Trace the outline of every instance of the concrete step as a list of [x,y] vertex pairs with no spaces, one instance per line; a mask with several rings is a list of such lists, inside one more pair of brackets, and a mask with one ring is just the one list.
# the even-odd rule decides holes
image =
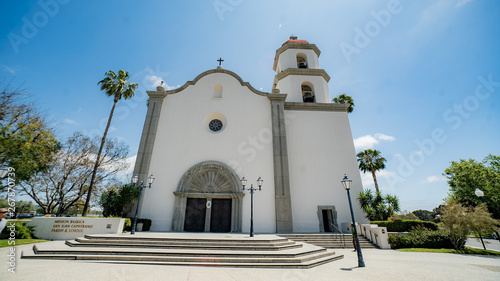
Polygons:
[[[334,249],[337,248],[352,248],[352,234],[284,234],[279,236],[290,239],[294,241],[302,242],[311,244],[326,248]],[[362,236],[358,236],[359,243],[361,248],[379,248],[371,242],[366,238]]]
[[294,245],[294,242],[288,239],[281,239],[278,241],[241,241],[237,242],[235,241],[231,242],[216,240],[181,240],[177,239],[167,240],[163,239],[161,240],[153,239],[149,240],[143,239],[101,239],[93,237],[90,239],[86,237],[84,238],[76,238],[75,241],[77,242],[89,244],[127,244],[142,245],[146,246],[150,245],[157,246],[155,245],[166,246],[182,246],[186,245],[195,246],[202,246],[208,244],[214,246],[227,246],[236,247],[240,246],[265,247],[274,247]]
[[321,247],[311,248],[309,247],[300,251],[276,251],[272,252],[266,251],[257,251],[253,250],[249,251],[241,250],[236,251],[234,250],[218,251],[208,250],[188,249],[184,248],[176,249],[154,249],[120,248],[105,248],[97,247],[93,248],[89,247],[84,248],[62,247],[55,248],[53,247],[48,248],[43,246],[44,244],[33,245],[33,253],[40,255],[124,255],[147,256],[177,256],[181,257],[200,256],[225,257],[245,257],[250,256],[256,258],[264,258],[268,257],[277,258],[292,258],[315,254],[325,253],[326,249]]
[[[199,242],[208,242],[212,243],[216,242],[220,242],[228,244],[233,243],[259,244],[260,243],[279,243],[288,242],[290,239],[274,235],[261,235],[254,237],[250,237],[242,235],[230,234],[220,234],[220,235],[200,233],[169,233],[170,237],[155,236],[154,232],[147,233],[142,231],[141,236],[137,234],[133,236],[128,234],[118,235],[86,235],[83,237],[87,239],[106,240],[135,241],[153,241],[176,242],[190,242],[194,243]],[[204,235],[208,235],[205,238]]]
[[130,235],[119,235],[103,239],[99,236],[80,238],[70,241],[56,241],[38,244],[34,245],[30,250],[22,252],[22,259],[53,259],[76,260],[90,260],[99,262],[129,263],[167,265],[213,266],[243,267],[282,268],[309,268],[343,258],[332,250],[306,243],[290,241],[286,238],[274,236],[269,239],[264,235],[255,239],[250,239],[244,235],[239,235],[239,239],[232,237],[232,242],[228,243],[221,242],[221,236],[193,239],[181,239],[177,237],[170,239],[164,239],[168,234],[155,234],[159,237],[135,236],[131,240]]
[[154,243],[141,243],[137,244],[133,242],[128,242],[127,240],[119,241],[110,240],[106,243],[93,243],[92,240],[81,242],[82,240],[80,237],[80,241],[74,240],[70,240],[66,241],[66,245],[74,247],[101,247],[124,248],[151,248],[174,249],[194,249],[217,250],[239,250],[272,251],[277,251],[287,249],[292,249],[301,247],[301,245],[294,242],[283,245],[276,245],[272,244],[259,246],[251,244],[250,245],[243,243],[239,244],[233,243],[228,244],[220,243],[215,243],[213,244],[209,242],[201,243],[179,242],[175,244],[166,243],[162,244]]

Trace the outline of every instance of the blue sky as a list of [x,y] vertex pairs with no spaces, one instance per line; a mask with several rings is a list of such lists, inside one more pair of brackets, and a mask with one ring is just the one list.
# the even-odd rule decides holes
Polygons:
[[[27,89],[37,104],[57,127],[61,140],[76,131],[101,135],[113,101],[99,91],[97,84],[107,70],[125,69],[140,86],[133,99],[119,102],[110,135],[124,140],[130,147],[130,157],[136,155],[146,111],[146,90],[152,90],[162,79],[171,89],[183,84],[202,72],[216,67],[218,57],[224,58],[224,68],[234,71],[258,89],[270,92],[274,76],[272,68],[275,51],[293,34],[317,45],[321,51],[320,64],[332,78],[329,84],[332,98],[342,93],[350,94],[355,100],[355,110],[349,117],[357,151],[370,147],[380,150],[387,160],[386,169],[378,174],[379,184],[382,190],[399,196],[403,210],[433,209],[447,196],[448,186],[442,174],[451,161],[466,158],[482,159],[490,153],[500,155],[500,2],[493,0],[392,1],[290,1],[209,0],[201,1],[88,1],[52,0],[30,1],[2,0],[0,6],[0,81]],[[365,188],[374,188],[369,174],[362,176]]]

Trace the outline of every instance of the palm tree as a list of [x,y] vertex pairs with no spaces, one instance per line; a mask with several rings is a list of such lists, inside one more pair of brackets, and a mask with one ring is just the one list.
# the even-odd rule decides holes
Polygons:
[[376,191],[374,195],[370,189],[366,189],[363,191],[359,192],[357,198],[360,204],[361,208],[365,213],[367,218],[371,221],[382,220],[386,220],[393,216],[396,213],[400,211],[399,203],[399,199],[397,196],[388,194],[384,195],[380,192]]
[[380,151],[371,149],[367,149],[357,154],[357,160],[359,163],[359,169],[364,173],[371,172],[373,177],[376,191],[379,192],[378,184],[376,179],[375,172],[381,170],[385,168],[385,165],[386,159],[380,156]]
[[108,120],[102,139],[101,143],[94,166],[86,200],[83,210],[82,214],[83,216],[87,215],[88,210],[96,176],[96,174],[100,164],[100,158],[106,139],[106,138],[117,102],[122,98],[127,99],[133,97],[138,86],[138,84],[126,82],[130,77],[127,71],[119,70],[118,75],[113,71],[111,70],[105,73],[106,77],[102,80],[97,83],[101,85],[100,90],[105,92],[105,93],[109,98],[110,96],[114,97],[114,101]]
[[350,113],[353,111],[354,103],[352,97],[347,95],[344,93],[334,98],[333,99],[332,101],[337,104],[347,104],[348,102],[349,106],[347,112]]

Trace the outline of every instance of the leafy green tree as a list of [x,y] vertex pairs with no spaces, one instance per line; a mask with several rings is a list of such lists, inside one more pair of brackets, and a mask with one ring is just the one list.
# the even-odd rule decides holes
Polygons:
[[432,221],[433,219],[432,212],[427,210],[416,210],[412,212],[418,219],[419,220],[428,221]]
[[357,160],[359,163],[359,169],[364,173],[371,172],[374,182],[375,188],[378,193],[379,190],[375,172],[384,169],[385,165],[386,159],[380,155],[380,151],[371,149],[367,149],[357,154]]
[[482,199],[475,196],[475,189],[478,188],[484,192],[484,199],[489,212],[492,213],[494,218],[500,219],[500,156],[496,156],[490,154],[481,162],[471,159],[465,160],[461,158],[458,162],[452,161],[450,166],[446,169],[444,175],[447,177],[450,188],[449,197],[462,203],[467,205],[476,206],[482,203]]
[[[3,164],[15,169],[16,181],[22,181],[29,180],[33,174],[43,171],[47,168],[51,158],[60,147],[55,135],[54,130],[47,122],[44,117],[37,109],[34,105],[26,100],[27,95],[21,90],[12,90],[7,87],[0,92],[0,166]],[[0,187],[1,192],[4,188],[3,183]]]
[[[97,152],[100,141],[98,137],[94,138],[89,137],[77,132],[65,141],[62,148],[51,161],[50,166],[46,171],[35,174],[30,180],[20,183],[21,188],[27,194],[43,209],[43,213],[48,214],[52,214],[57,210],[58,217],[63,214],[76,203],[82,200],[88,188],[89,179],[92,174],[94,165],[95,157],[93,157]],[[107,140],[103,150],[103,156],[95,178],[95,183],[99,185],[104,183],[119,172],[125,170],[128,166],[126,159],[128,152],[128,147],[124,143],[111,140]]]
[[469,225],[467,217],[467,210],[462,206],[454,202],[449,202],[443,209],[443,213],[440,218],[443,228],[447,230],[450,234],[450,239],[455,249],[459,250],[464,248],[469,232]]
[[103,210],[104,217],[113,216],[123,217],[130,212],[132,207],[135,203],[138,198],[139,194],[139,187],[137,187],[132,184],[127,184],[120,186],[112,186],[105,191],[103,193],[100,200],[100,204]]
[[21,201],[16,202],[16,213],[19,214],[28,214],[35,211],[35,204],[31,201],[25,201],[21,200]]
[[106,138],[117,102],[122,98],[127,99],[133,97],[138,86],[137,84],[128,82],[127,81],[130,77],[127,71],[119,70],[118,75],[111,70],[105,73],[106,77],[97,83],[101,85],[100,89],[109,97],[114,97],[113,104],[108,120],[101,142],[101,145],[99,149],[92,174],[85,204],[82,215],[87,215],[88,210],[92,193],[95,183],[96,176],[101,160],[101,153],[105,144]]
[[357,198],[359,202],[361,207],[365,213],[366,217],[371,221],[382,220],[386,220],[393,216],[396,213],[400,211],[399,200],[397,196],[388,194],[384,195],[380,191],[376,191],[374,195],[370,189],[366,189],[363,191],[359,192]]
[[[500,223],[500,221],[492,218],[490,213],[488,213],[486,208],[482,205],[475,207],[470,206],[466,207],[452,200],[443,208],[443,213],[440,219],[443,228],[449,231],[451,241],[453,244],[455,249],[459,250],[464,248],[468,236],[471,231],[476,233],[482,239],[481,234],[487,232],[492,232],[497,230]],[[483,247],[486,248],[483,242]]]
[[350,113],[353,111],[354,103],[352,97],[347,95],[344,93],[334,98],[333,99],[332,101],[337,104],[349,104],[348,111],[346,112]]
[[498,227],[500,226],[500,220],[495,220],[497,219],[492,218],[491,214],[489,213],[484,203],[480,205],[475,207],[472,212],[469,213],[469,220],[470,230],[478,236],[482,243],[484,250],[486,250],[486,247],[482,238],[483,233],[492,233],[498,231]]

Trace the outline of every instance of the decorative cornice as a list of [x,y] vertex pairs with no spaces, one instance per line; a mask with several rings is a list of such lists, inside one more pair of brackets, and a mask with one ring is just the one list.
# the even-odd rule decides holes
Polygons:
[[151,98],[151,93],[164,93],[165,96],[175,94],[180,92],[187,88],[187,87],[191,85],[195,85],[200,79],[208,75],[218,73],[228,74],[238,80],[241,85],[241,86],[245,86],[247,87],[253,92],[258,95],[265,96],[269,95],[268,94],[267,92],[263,92],[256,89],[252,86],[251,86],[249,82],[244,82],[240,76],[235,73],[231,71],[220,68],[216,69],[214,69],[206,71],[198,75],[195,79],[191,81],[187,81],[185,84],[180,87],[175,89],[162,92],[154,91],[147,91]]
[[271,102],[276,101],[280,102],[284,102],[286,100],[287,94],[284,94],[275,93],[271,94],[268,94],[267,96],[270,101],[271,99]]
[[320,56],[321,52],[315,44],[311,44],[293,43],[288,43],[276,50],[276,53],[274,61],[273,70],[276,71],[277,63],[279,55],[285,51],[289,49],[308,49],[312,50],[316,53],[318,57]]
[[152,99],[156,98],[161,99],[165,98],[168,95],[163,91],[146,91],[150,98]]
[[348,104],[344,104],[322,103],[310,103],[290,102],[285,102],[284,107],[285,110],[289,110],[312,111],[318,111],[341,112],[347,112],[347,110],[349,106]]
[[330,77],[326,72],[324,69],[305,69],[293,68],[289,68],[279,73],[275,76],[277,80],[280,80],[285,77],[289,75],[297,75],[316,76],[321,76],[327,81],[325,82],[329,82],[330,78]]

